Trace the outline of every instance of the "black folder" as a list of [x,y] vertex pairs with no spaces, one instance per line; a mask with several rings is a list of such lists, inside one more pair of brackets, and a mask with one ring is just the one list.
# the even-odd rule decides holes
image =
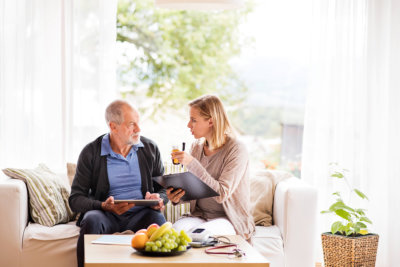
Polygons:
[[175,189],[179,188],[185,190],[185,195],[180,199],[184,201],[206,198],[218,196],[220,195],[216,192],[191,172],[181,172],[183,173],[178,173],[160,176],[154,177],[152,179],[163,187],[168,188],[172,187]]

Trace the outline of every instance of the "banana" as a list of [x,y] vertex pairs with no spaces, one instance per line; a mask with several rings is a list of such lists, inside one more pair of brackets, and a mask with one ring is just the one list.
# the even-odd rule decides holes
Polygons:
[[166,232],[170,230],[172,227],[172,223],[170,222],[166,222],[156,230],[151,236],[149,240],[153,242],[154,241],[160,237]]

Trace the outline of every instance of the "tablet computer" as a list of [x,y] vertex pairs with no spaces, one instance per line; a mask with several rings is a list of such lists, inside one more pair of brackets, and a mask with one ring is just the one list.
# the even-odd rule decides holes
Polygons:
[[150,199],[125,199],[123,200],[114,200],[114,203],[132,203],[136,205],[137,206],[154,206],[158,205],[159,201],[158,200]]
[[172,187],[175,189],[179,188],[185,190],[185,195],[180,199],[185,201],[205,198],[219,196],[219,194],[202,181],[196,176],[190,172],[181,172],[183,173],[178,173],[160,176],[154,177],[152,179],[166,189]]

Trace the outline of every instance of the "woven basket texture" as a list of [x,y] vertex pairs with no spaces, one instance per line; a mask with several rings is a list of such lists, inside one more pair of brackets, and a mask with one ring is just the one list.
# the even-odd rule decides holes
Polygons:
[[366,267],[375,266],[376,256],[378,245],[379,236],[376,234],[370,234],[358,237],[348,237],[337,235],[333,235],[330,233],[322,233],[322,242],[325,266],[328,267]]

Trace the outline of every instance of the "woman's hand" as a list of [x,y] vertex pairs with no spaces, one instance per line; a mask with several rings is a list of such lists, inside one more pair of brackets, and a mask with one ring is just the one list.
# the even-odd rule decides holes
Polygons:
[[185,166],[187,166],[193,159],[193,158],[189,153],[182,151],[171,152],[171,160],[176,159],[180,162],[179,163]]
[[166,190],[166,191],[168,199],[173,203],[176,204],[178,203],[185,193],[185,191],[181,189],[175,189],[171,187]]

